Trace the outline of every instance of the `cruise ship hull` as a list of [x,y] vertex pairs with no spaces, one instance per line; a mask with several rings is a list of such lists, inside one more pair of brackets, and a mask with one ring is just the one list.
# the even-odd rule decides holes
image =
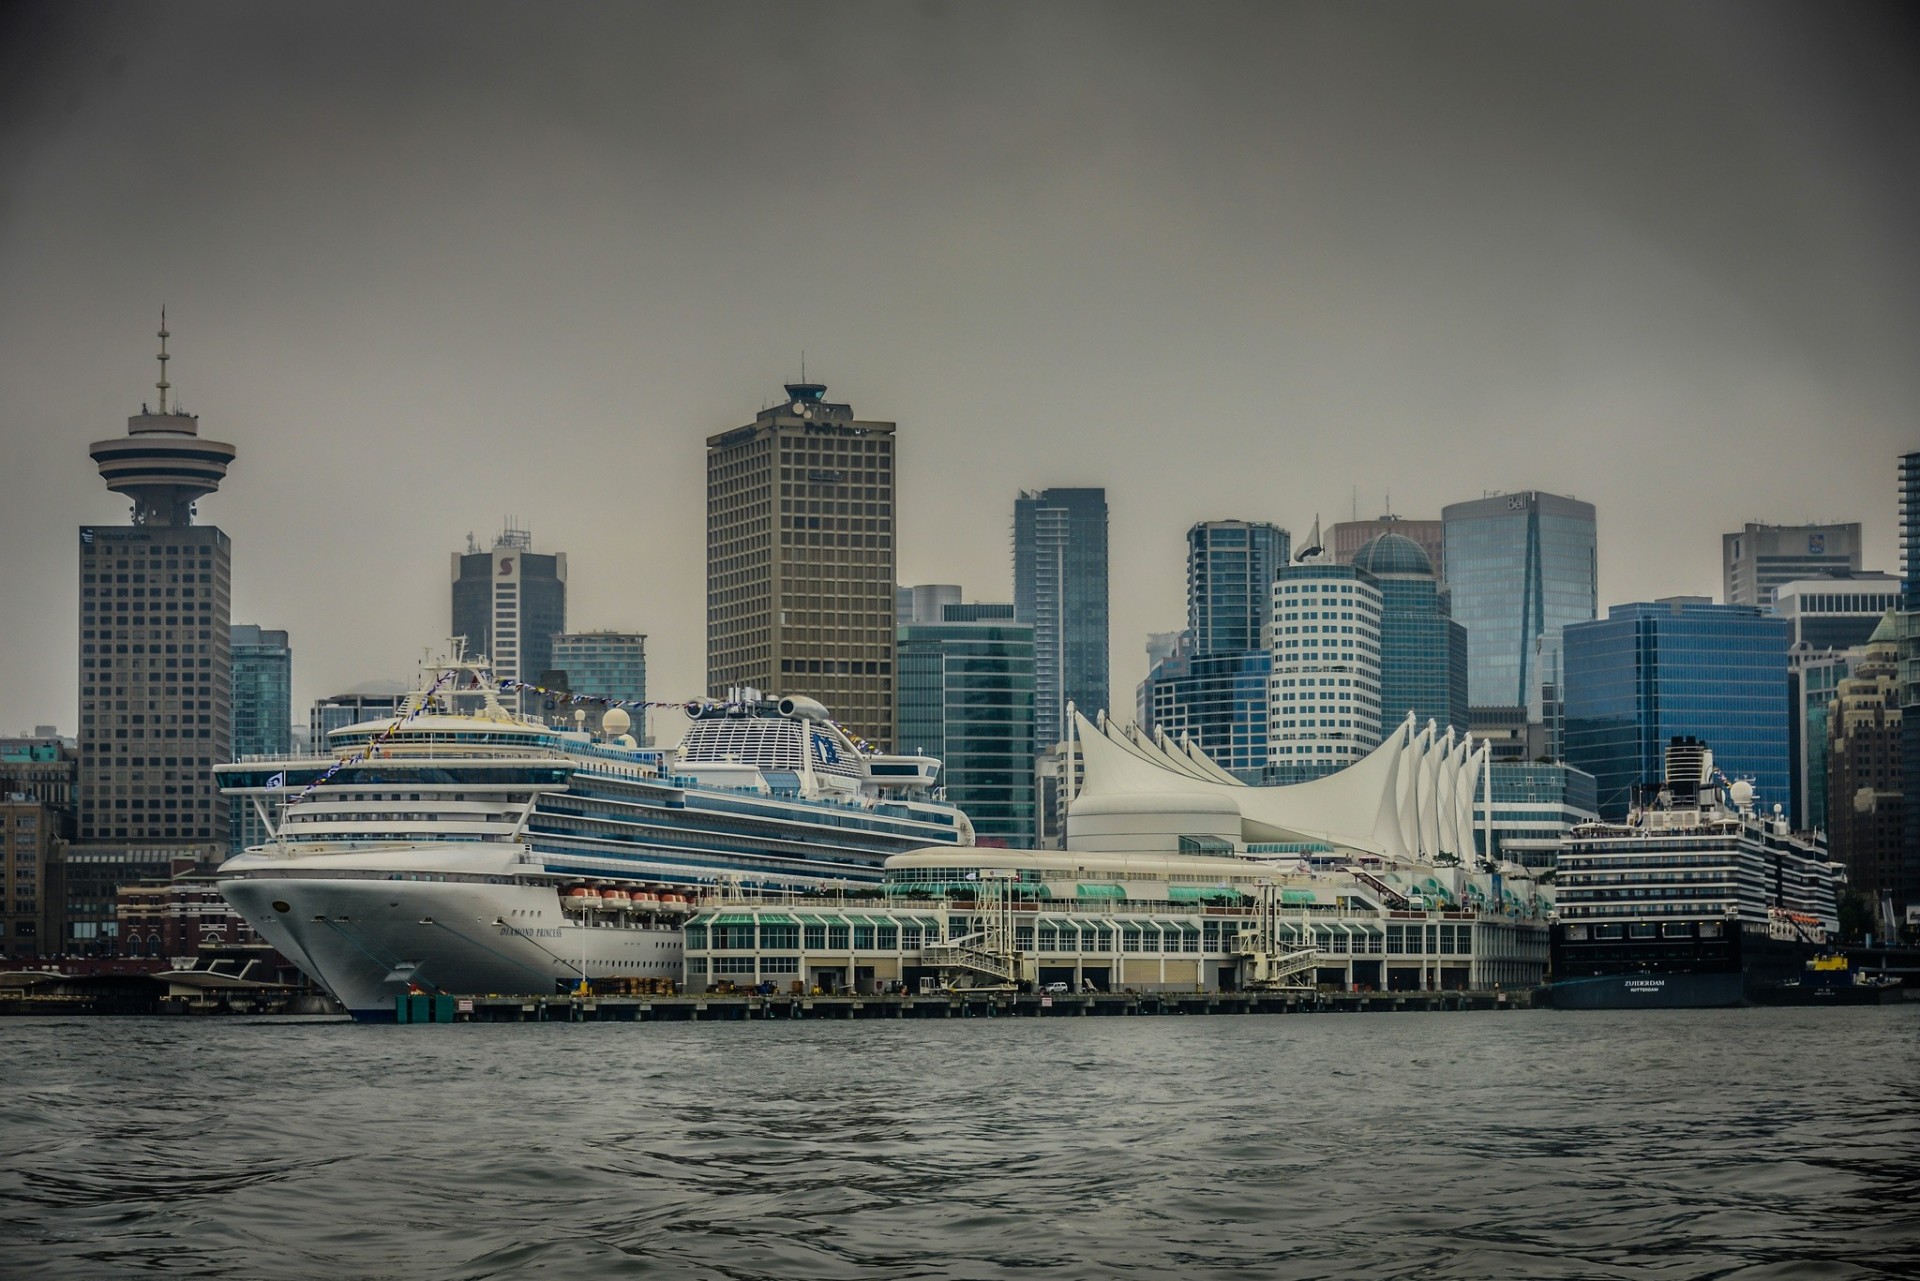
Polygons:
[[1549,987],[1549,1003],[1557,1009],[1698,1008],[1732,1007],[1747,1003],[1743,975],[1736,973],[1687,973],[1590,976],[1554,981]]
[[1644,943],[1569,941],[1565,923],[1552,927],[1550,949],[1553,980],[1549,987],[1549,1004],[1558,1009],[1687,1008],[1731,1007],[1753,1003],[1799,970],[1816,949],[1812,943],[1770,938],[1764,929],[1731,924],[1709,939],[1650,939]]
[[413,991],[455,994],[551,993],[577,983],[583,973],[594,982],[617,978],[679,979],[683,971],[682,933],[677,924],[651,926],[628,922],[585,923],[563,910],[552,884],[329,877],[292,864],[284,876],[261,870],[223,880],[220,891],[265,939],[314,978],[359,1021],[389,1021],[395,1017],[394,997]]

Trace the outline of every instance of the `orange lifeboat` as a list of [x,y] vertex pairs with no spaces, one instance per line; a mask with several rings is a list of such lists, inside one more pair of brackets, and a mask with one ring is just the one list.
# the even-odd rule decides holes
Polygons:
[[620,888],[614,887],[602,890],[602,906],[604,910],[615,911],[627,911],[630,907],[630,899],[627,891]]

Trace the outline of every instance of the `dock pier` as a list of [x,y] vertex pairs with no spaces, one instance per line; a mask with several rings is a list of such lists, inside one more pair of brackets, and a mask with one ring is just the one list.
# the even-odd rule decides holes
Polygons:
[[1289,991],[1273,992],[1018,994],[1002,992],[959,992],[910,995],[818,995],[761,994],[536,996],[403,995],[396,998],[396,1017],[400,1023],[597,1022],[722,1021],[790,1019],[899,1019],[1022,1017],[1108,1017],[1281,1014],[1420,1013],[1529,1008],[1536,1004],[1533,993],[1456,991],[1410,992]]

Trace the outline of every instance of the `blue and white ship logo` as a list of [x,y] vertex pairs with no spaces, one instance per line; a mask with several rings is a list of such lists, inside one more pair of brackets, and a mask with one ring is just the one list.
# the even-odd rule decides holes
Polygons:
[[838,765],[841,761],[835,744],[827,736],[815,733],[812,738],[815,754],[817,758],[821,763],[829,765]]

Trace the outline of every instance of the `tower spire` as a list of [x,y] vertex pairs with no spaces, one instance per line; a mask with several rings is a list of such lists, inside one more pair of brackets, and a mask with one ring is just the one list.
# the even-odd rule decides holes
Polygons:
[[170,385],[167,376],[167,362],[170,358],[166,349],[166,341],[169,336],[166,320],[166,309],[163,303],[161,317],[161,327],[157,334],[161,343],[158,358],[160,365],[160,377],[156,385],[159,392],[158,412],[163,415],[167,413],[167,395]]

